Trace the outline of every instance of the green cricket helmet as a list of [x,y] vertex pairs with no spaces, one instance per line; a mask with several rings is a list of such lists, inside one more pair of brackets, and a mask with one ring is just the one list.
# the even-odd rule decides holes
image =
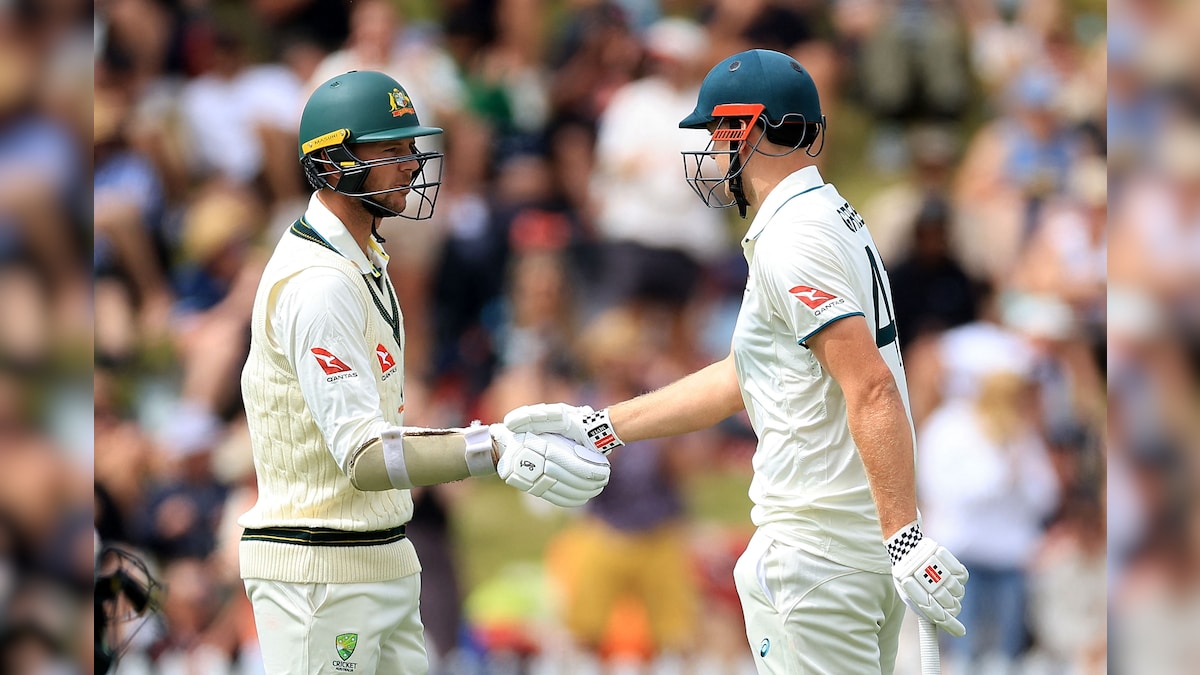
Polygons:
[[[741,215],[745,218],[747,205],[741,187],[740,175],[744,167],[737,154],[740,143],[747,140],[752,129],[760,123],[764,131],[752,149],[755,153],[770,154],[758,148],[763,138],[775,144],[789,148],[784,155],[803,147],[809,156],[815,157],[823,149],[826,121],[822,113],[817,88],[809,72],[791,56],[771,50],[753,49],[727,57],[711,69],[701,84],[695,109],[678,124],[680,128],[707,129],[713,133],[705,150],[684,152],[685,178],[693,189],[708,206],[723,208],[737,204]],[[713,159],[717,155],[729,155],[729,170],[722,176],[713,178],[705,160]],[[716,142],[729,142],[729,150],[714,150]],[[812,151],[817,137],[821,137],[821,146]],[[719,189],[728,184],[728,195]]]
[[[411,155],[364,160],[354,154],[354,144],[407,139],[441,134],[443,129],[421,125],[412,101],[402,86],[390,76],[377,71],[351,71],[334,77],[323,83],[312,93],[302,112],[299,131],[299,155],[307,180],[314,189],[327,188],[347,196],[360,198],[369,212],[377,217],[400,216],[412,219],[425,219],[432,215],[441,179],[443,153],[414,151]],[[372,167],[410,162],[420,163],[408,184],[370,191],[363,189]],[[377,195],[407,189],[421,200],[414,213],[408,208],[401,214],[370,198]],[[337,176],[336,182],[330,183],[331,176]]]

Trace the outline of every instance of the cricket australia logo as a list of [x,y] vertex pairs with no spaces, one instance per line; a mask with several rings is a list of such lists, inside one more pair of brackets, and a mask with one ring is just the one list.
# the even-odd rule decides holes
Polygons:
[[358,633],[345,633],[335,636],[335,648],[340,660],[336,660],[332,662],[335,670],[342,672],[353,672],[356,668],[356,664],[348,661],[355,651],[357,645],[358,637]]

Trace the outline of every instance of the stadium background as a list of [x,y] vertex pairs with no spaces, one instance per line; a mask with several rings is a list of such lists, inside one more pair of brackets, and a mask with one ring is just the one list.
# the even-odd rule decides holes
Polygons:
[[[495,419],[517,404],[542,400],[597,401],[660,384],[724,354],[744,276],[735,214],[664,207],[684,186],[673,112],[713,62],[752,45],[791,52],[819,83],[831,133],[820,169],[863,214],[891,271],[922,456],[958,464],[958,473],[923,477],[920,498],[925,514],[968,513],[989,536],[932,532],[973,568],[996,567],[995,601],[1026,588],[1026,607],[993,612],[1017,647],[967,667],[947,650],[949,672],[1098,673],[1177,673],[1195,664],[1200,616],[1200,516],[1195,431],[1200,235],[1200,59],[1196,2],[1045,0],[575,0],[331,1],[104,0],[100,2],[9,0],[0,4],[0,517],[1,671],[90,672],[88,514],[101,540],[142,555],[163,585],[157,614],[125,622],[124,673],[256,673],[254,625],[237,574],[234,518],[252,501],[254,483],[236,389],[256,275],[282,228],[301,212],[307,193],[296,165],[294,128],[308,91],[326,76],[354,67],[383,68],[409,88],[424,121],[445,127],[446,175],[434,220],[384,224],[406,321],[409,421],[434,426]],[[425,492],[417,522],[436,672],[750,672],[730,570],[749,533],[747,489],[753,437],[737,417],[714,430],[645,447],[653,462],[629,462],[616,498],[579,513],[547,509],[495,481],[470,481]],[[690,642],[670,656],[655,648],[636,602],[616,608],[597,659],[572,649],[564,615],[578,555],[602,528],[672,528],[689,557],[659,576],[693,579],[698,612],[686,620]],[[916,634],[903,640],[900,671],[912,673]]]

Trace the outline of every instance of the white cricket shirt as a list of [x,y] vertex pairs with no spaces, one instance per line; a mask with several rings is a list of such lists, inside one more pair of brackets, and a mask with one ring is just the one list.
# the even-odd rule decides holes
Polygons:
[[753,460],[754,474],[750,490],[753,522],[772,538],[856,569],[887,573],[890,569],[877,514],[859,452],[850,434],[845,396],[804,343],[836,320],[863,314],[900,389],[911,422],[906,381],[896,337],[889,281],[864,221],[831,184],[825,184],[816,168],[809,166],[790,175],[771,191],[753,220],[742,244],[750,273],[731,344],[745,406],[759,440]]

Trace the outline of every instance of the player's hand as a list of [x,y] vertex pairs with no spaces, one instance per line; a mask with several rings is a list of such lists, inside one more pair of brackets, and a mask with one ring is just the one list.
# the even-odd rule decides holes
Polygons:
[[597,412],[588,406],[575,407],[562,403],[524,405],[511,411],[504,418],[504,425],[514,432],[554,433],[564,436],[605,455],[624,444],[617,436],[610,421],[607,408]]
[[610,475],[610,465],[606,457],[565,437],[553,434],[513,433],[501,425],[491,425],[493,438],[497,439],[501,454],[496,473],[508,484],[561,507],[578,507],[599,494],[608,483]]
[[953,554],[933,540],[923,536],[919,524],[914,522],[887,539],[886,546],[892,562],[892,571],[895,585],[901,597],[909,608],[953,636],[962,637],[966,631],[965,627],[957,618],[969,573]]

